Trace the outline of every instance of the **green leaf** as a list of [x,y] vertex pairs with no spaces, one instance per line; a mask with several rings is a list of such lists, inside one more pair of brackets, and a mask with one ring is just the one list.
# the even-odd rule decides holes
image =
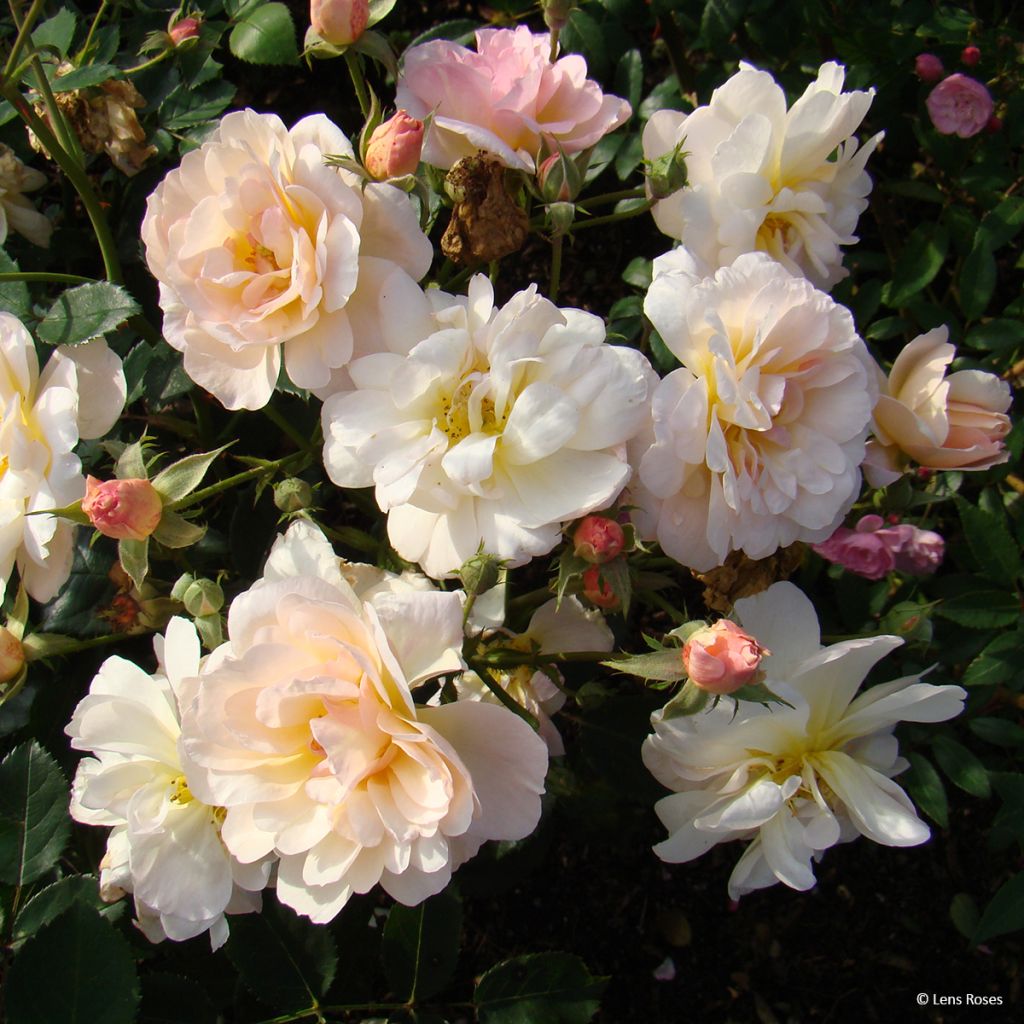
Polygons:
[[370,0],[369,7],[369,15],[367,23],[368,28],[372,27],[385,18],[396,5],[397,0]]
[[432,997],[443,990],[454,973],[459,954],[462,914],[461,900],[453,893],[447,889],[412,908],[397,904],[391,908],[383,934],[381,953],[385,972],[389,985],[399,1000],[411,1003]]
[[366,31],[352,45],[353,50],[378,62],[393,76],[397,76],[398,70],[398,64],[395,52],[386,36],[378,32]]
[[70,830],[68,811],[68,786],[56,762],[39,744],[34,742],[16,747],[0,765],[0,881],[19,886],[35,880],[55,865],[67,842]]
[[979,591],[962,595],[945,600],[936,606],[934,614],[950,620],[968,628],[983,629],[993,629],[1015,624],[1020,616],[1020,602],[1016,595],[998,591]]
[[77,902],[93,909],[109,920],[115,918],[124,912],[125,904],[121,901],[111,904],[104,903],[100,897],[98,879],[91,875],[72,875],[58,881],[36,893],[22,909],[16,920],[11,940],[16,948],[64,912],[73,904]]
[[[2,281],[0,285],[0,311],[8,312],[16,316],[23,321],[31,315],[32,306],[27,283],[23,281]],[[0,249],[0,274],[7,273],[17,273],[21,270],[18,265],[7,253]]]
[[75,345],[112,331],[126,320],[140,312],[140,307],[126,290],[108,282],[96,282],[78,286],[64,292],[53,305],[38,326],[37,333],[40,340],[52,345]]
[[968,722],[968,727],[970,731],[983,740],[994,745],[1009,747],[1024,747],[1024,728],[1006,719],[991,717],[978,717]]
[[954,895],[949,908],[949,915],[955,927],[965,938],[970,939],[976,929],[979,919],[979,912],[975,901],[969,894],[961,892]]
[[188,456],[167,467],[155,476],[152,481],[153,487],[161,494],[166,504],[171,504],[182,499],[196,489],[205,476],[213,461],[231,445],[229,444],[211,451]]
[[998,936],[1024,928],[1024,871],[1014,876],[1002,885],[983,912],[972,937],[972,942],[976,945]]
[[1007,354],[1024,345],[1024,325],[1021,321],[1007,318],[995,318],[973,327],[967,334],[964,340],[966,345],[984,351],[995,351]]
[[748,6],[747,0],[708,0],[703,9],[700,27],[700,39],[710,49],[717,52],[728,51],[730,47],[730,38],[736,29]]
[[145,449],[141,441],[137,441],[125,446],[118,458],[115,465],[115,478],[124,480],[133,479],[148,479],[148,474],[145,462]]
[[92,64],[71,70],[67,74],[57,75],[53,72],[49,75],[52,91],[56,94],[83,89],[88,87],[95,86],[112,79],[122,77],[119,68],[109,64]]
[[38,25],[32,32],[32,40],[37,48],[54,47],[62,56],[66,56],[73,40],[77,22],[75,14],[68,7],[62,7],[57,14]]
[[475,31],[481,27],[480,20],[462,19],[454,19],[439,23],[415,37],[408,45],[407,50],[432,40],[439,39],[449,40],[462,44],[467,44],[472,41]]
[[139,1024],[215,1024],[220,1018],[203,988],[195,981],[185,977],[164,973],[150,973],[142,979],[142,1001]]
[[571,12],[567,23],[560,33],[561,53],[575,52],[584,56],[592,76],[602,80],[608,69],[608,55],[604,32],[599,21],[577,6]]
[[10,969],[6,987],[7,1024],[133,1024],[139,999],[139,988],[134,960],[126,943],[95,910],[76,900],[67,910],[25,943]]
[[961,682],[966,686],[985,686],[1008,682],[1017,676],[1020,670],[1020,653],[1024,646],[1024,632],[1018,630],[997,637],[987,645],[977,657],[969,664]]
[[600,664],[618,671],[650,680],[674,681],[687,678],[682,659],[682,652],[680,648],[667,648],[660,651],[604,661]]
[[257,5],[247,9],[242,19],[232,29],[229,39],[229,47],[234,56],[250,63],[265,65],[278,65],[297,64],[299,57],[294,24],[290,11],[283,3],[271,2]]
[[600,996],[607,979],[593,977],[582,960],[565,952],[549,952],[517,957],[504,961],[487,971],[478,981],[474,994],[474,1000],[480,1024],[587,1024],[598,1010]]
[[178,86],[167,95],[159,109],[161,123],[167,131],[178,132],[186,128],[205,123],[219,116],[233,99],[237,88],[223,78],[205,85],[202,89],[194,89],[184,84]]
[[247,987],[259,998],[274,1008],[284,1011],[295,1011],[313,1006],[330,986],[338,963],[337,949],[328,930],[316,925],[275,901],[267,901],[261,914],[238,915],[232,919],[230,936],[225,948]]
[[970,321],[978,319],[986,309],[995,289],[997,272],[995,259],[988,236],[979,228],[972,249],[964,263],[959,276],[959,300],[966,319]]
[[933,741],[932,748],[936,760],[947,776],[952,782],[967,793],[980,798],[987,798],[992,794],[987,771],[979,759],[960,743],[948,736],[939,734]]
[[1024,225],[1024,199],[1017,197],[1010,197],[1005,199],[982,219],[979,231],[985,234],[992,249],[995,250],[1012,240]]
[[619,60],[615,73],[614,86],[614,93],[628,100],[633,111],[637,110],[641,100],[643,81],[643,60],[640,51],[636,49],[632,49],[625,52]]
[[692,681],[687,680],[676,695],[672,697],[663,709],[662,718],[667,721],[672,719],[696,714],[703,710],[710,698],[708,692],[698,687]]
[[1002,512],[990,511],[973,505],[958,496],[956,503],[969,547],[983,574],[993,581],[1012,587],[1022,572],[1021,554],[1018,547],[1011,535]]
[[891,283],[883,292],[883,298],[887,305],[893,308],[900,307],[913,298],[934,279],[945,259],[949,245],[949,233],[943,225],[931,224],[922,224],[912,231],[898,259]]
[[118,556],[122,567],[137,588],[141,588],[148,572],[148,557],[149,537],[141,540],[131,540],[123,539],[118,541]]
[[206,526],[191,522],[176,512],[165,508],[157,528],[152,535],[153,539],[168,548],[177,549],[188,547],[199,542],[205,535],[207,530]]
[[621,276],[623,281],[628,284],[644,291],[650,288],[653,273],[652,262],[649,258],[637,256],[628,263]]
[[43,608],[36,627],[48,632],[64,633],[84,637],[111,632],[96,615],[114,597],[115,587],[108,575],[113,564],[112,546],[105,543],[90,544],[90,531],[77,531],[73,564],[69,579],[56,597]]
[[948,828],[948,801],[941,778],[931,762],[921,754],[911,753],[907,756],[911,767],[899,777],[899,781],[922,811],[942,828]]

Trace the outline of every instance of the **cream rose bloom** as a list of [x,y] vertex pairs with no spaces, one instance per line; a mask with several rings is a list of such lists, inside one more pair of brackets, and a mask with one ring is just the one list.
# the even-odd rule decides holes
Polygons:
[[356,360],[349,368],[354,387],[328,397],[323,409],[324,461],[332,481],[347,488],[375,485],[378,505],[388,513],[388,535],[397,552],[436,579],[451,574],[481,547],[515,567],[552,550],[559,540],[561,524],[612,503],[630,476],[624,445],[644,423],[654,374],[644,357],[632,349],[605,345],[603,321],[579,310],[557,308],[531,286],[497,309],[489,280],[479,274],[471,280],[468,298],[455,298],[436,291],[408,295],[383,326],[389,350]]
[[757,596],[736,601],[735,612],[744,629],[772,652],[763,659],[766,687],[792,706],[725,699],[709,710],[691,716],[666,719],[660,711],[651,716],[655,732],[643,743],[643,761],[656,778],[674,792],[654,806],[670,836],[653,849],[670,864],[691,861],[722,841],[751,839],[728,881],[731,899],[780,881],[794,889],[809,890],[816,883],[811,864],[826,848],[862,835],[882,845],[901,847],[922,844],[930,835],[906,794],[892,779],[909,765],[899,754],[893,730],[899,721],[939,723],[960,713],[967,692],[958,686],[937,686],[921,682],[915,674],[857,692],[869,670],[903,641],[895,636],[864,637],[823,647],[813,605],[793,584],[779,582]]
[[877,487],[891,482],[901,474],[903,457],[908,457],[924,468],[942,470],[981,470],[1006,462],[1009,456],[1002,441],[1011,429],[1007,412],[1012,400],[1009,385],[990,372],[963,370],[945,375],[956,349],[948,340],[948,329],[943,325],[915,338],[898,354],[887,380],[880,373],[882,392],[875,407],[873,429],[875,440],[870,443],[865,473]]
[[409,197],[390,185],[361,184],[353,174],[325,164],[327,155],[354,156],[348,138],[323,115],[307,117],[288,131],[276,116],[246,110],[225,115],[214,135],[170,173],[150,197],[141,232],[150,269],[159,282],[165,338],[184,355],[185,373],[231,409],[257,409],[268,403],[283,365],[294,384],[313,390],[323,389],[352,356],[354,344],[371,351],[380,335],[377,306],[397,284],[417,281],[431,265],[432,247],[420,228]]
[[701,573],[722,564],[731,551],[742,550],[751,558],[761,558],[798,540],[818,541],[830,536],[858,495],[865,439],[876,394],[875,369],[847,311],[803,279],[793,276],[764,253],[745,254],[710,278],[700,278],[686,249],[656,259],[654,279],[645,301],[645,312],[682,366],[662,380],[654,396],[652,438],[646,450],[635,447],[640,479],[632,488],[632,500],[640,507],[634,519],[644,536],[657,539],[666,554]]
[[211,654],[201,673],[198,697],[184,721],[185,749],[199,767],[192,789],[199,798],[227,808],[222,834],[229,850],[244,863],[254,863],[273,853],[280,857],[276,891],[282,902],[319,923],[333,919],[354,892],[364,893],[378,883],[398,901],[412,905],[445,888],[453,870],[489,839],[520,839],[531,833],[539,818],[548,755],[543,741],[509,709],[460,701],[435,708],[414,705],[410,689],[428,680],[462,670],[462,597],[391,577],[357,574],[365,601],[350,587],[328,542],[316,528],[300,520],[274,545],[262,579],[232,602],[228,621],[230,641]]
[[46,174],[25,165],[9,147],[0,143],[0,246],[6,241],[9,230],[15,231],[36,245],[43,247],[49,246],[53,226],[47,217],[38,211],[33,203],[23,194],[43,187],[47,181]]
[[127,390],[120,360],[101,339],[54,351],[40,375],[34,342],[23,324],[11,314],[0,313],[0,546],[0,597],[4,592],[16,563],[27,593],[40,602],[53,599],[71,571],[73,524],[51,516],[26,514],[34,511],[65,507],[86,493],[79,460],[73,451],[80,438],[100,438],[114,425],[123,408]]
[[769,74],[746,64],[712,95],[711,102],[687,115],[676,111],[659,111],[650,119],[642,137],[645,157],[650,161],[672,151],[681,141],[688,175],[688,186],[655,204],[652,213],[659,230],[689,247],[709,274],[746,252],[765,251],[791,271],[826,289],[846,276],[840,247],[854,243],[857,220],[865,208],[872,183],[864,168],[867,160],[883,136],[878,133],[861,148],[853,136],[871,104],[875,90],[842,92],[846,69],[835,62],[823,63],[817,77],[788,111],[784,93]]
[[100,887],[103,898],[109,901],[132,892],[139,926],[151,941],[189,939],[208,930],[214,950],[223,944],[229,932],[224,914],[258,911],[271,866],[270,858],[245,866],[232,858],[220,840],[221,811],[194,798],[189,785],[189,767],[181,748],[180,712],[193,698],[200,664],[200,642],[192,624],[181,618],[171,618],[164,637],[153,638],[160,667],[153,676],[117,655],[105,661],[66,728],[72,747],[95,755],[81,760],[74,780],[70,810],[75,821],[112,828],[101,867]]

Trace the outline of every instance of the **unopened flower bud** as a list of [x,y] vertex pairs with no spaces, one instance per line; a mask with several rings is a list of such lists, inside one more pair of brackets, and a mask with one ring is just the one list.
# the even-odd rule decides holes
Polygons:
[[369,15],[369,0],[310,0],[310,20],[313,30],[325,41],[336,46],[347,46],[359,39],[367,27]]
[[313,495],[311,486],[305,481],[296,477],[290,477],[276,484],[273,489],[273,498],[275,506],[282,512],[288,513],[296,512],[309,507],[312,503]]
[[985,126],[986,133],[991,134],[996,134],[1002,129],[1003,125],[1002,119],[996,115],[992,115],[989,119]]
[[148,479],[110,480],[103,482],[89,475],[86,480],[86,494],[82,501],[82,511],[86,514],[97,531],[106,536],[120,540],[141,540],[151,535],[160,523],[163,509],[162,498]]
[[569,232],[575,219],[575,205],[570,202],[555,202],[546,207],[546,213],[551,232],[554,237],[563,236]]
[[981,51],[977,46],[969,45],[962,50],[960,60],[965,66],[972,67],[976,66],[979,62],[981,58]]
[[194,617],[213,615],[220,611],[224,603],[224,596],[222,588],[210,579],[201,578],[193,581],[185,590],[182,601],[187,612]]
[[583,596],[598,608],[612,609],[619,608],[620,600],[608,582],[601,575],[601,571],[599,565],[593,565],[584,572],[582,577],[583,587]]
[[937,82],[944,76],[944,67],[939,57],[930,53],[921,53],[915,57],[915,73],[920,80],[929,83]]
[[401,177],[415,173],[420,161],[424,132],[424,123],[399,109],[391,118],[374,129],[368,142],[365,157],[365,166],[370,175],[377,180]]
[[673,149],[650,162],[647,172],[647,188],[652,198],[660,200],[669,196],[683,188],[687,183],[687,171],[681,143]]
[[559,31],[565,27],[572,12],[577,6],[576,0],[540,0],[545,23],[549,29]]
[[583,183],[583,177],[575,162],[568,156],[559,152],[548,156],[540,165],[537,172],[538,185],[545,201],[549,203],[573,201],[579,193]]
[[185,17],[175,22],[169,29],[168,33],[174,46],[177,47],[190,40],[195,39],[199,36],[200,22],[196,17]]
[[698,687],[712,693],[729,694],[755,681],[762,658],[769,652],[739,626],[730,620],[722,619],[711,626],[697,631],[690,636],[682,650],[682,660],[690,680]]
[[460,569],[458,574],[467,593],[479,595],[484,593],[493,588],[499,580],[500,560],[489,554],[482,552],[468,558]]
[[6,627],[0,627],[0,684],[9,682],[17,677],[25,664],[25,653],[21,643]]
[[588,515],[581,520],[573,535],[574,553],[578,557],[595,564],[603,564],[618,556],[623,550],[625,543],[624,531],[618,522],[603,516],[595,515]]

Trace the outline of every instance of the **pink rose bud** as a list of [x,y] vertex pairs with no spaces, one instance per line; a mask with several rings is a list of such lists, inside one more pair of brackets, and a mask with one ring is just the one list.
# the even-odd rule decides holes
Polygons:
[[141,540],[153,533],[161,519],[163,507],[162,498],[150,482],[145,479],[112,480],[102,481],[87,475],[86,484],[86,494],[82,501],[82,509],[96,529],[105,536],[120,540]]
[[0,684],[10,682],[18,676],[25,662],[25,653],[21,643],[6,627],[0,627]]
[[614,609],[619,606],[620,601],[607,581],[601,577],[599,567],[595,564],[585,571],[582,576],[584,597],[597,607],[605,609]]
[[943,77],[944,69],[942,62],[937,56],[929,53],[921,53],[915,59],[915,74],[924,82],[933,83],[937,82]]
[[757,640],[732,621],[723,619],[692,634],[682,649],[682,660],[690,680],[698,687],[712,693],[729,694],[755,681],[762,658],[769,653]]
[[177,47],[187,40],[198,37],[200,28],[200,21],[194,17],[187,17],[179,20],[170,28],[169,33],[172,43]]
[[310,0],[310,21],[313,29],[324,41],[337,46],[346,46],[355,42],[363,33],[367,26],[369,15],[369,0]]
[[405,110],[398,110],[391,118],[374,129],[367,145],[365,160],[366,169],[375,180],[383,180],[413,174],[419,165],[424,133],[424,122],[412,117]]
[[878,521],[853,530],[841,526],[827,541],[812,545],[814,551],[827,560],[836,564],[857,575],[873,580],[879,580],[895,568],[895,557],[888,537],[885,532],[877,529],[882,523],[881,517],[873,516],[864,518]]
[[963,49],[960,58],[962,63],[969,67],[973,67],[979,63],[981,56],[981,52],[979,48],[973,45],[969,45]]
[[602,564],[612,560],[622,552],[625,544],[624,531],[617,521],[601,516],[590,514],[581,520],[573,536],[574,550],[575,555],[591,563]]
[[968,76],[956,72],[942,81],[929,94],[926,103],[930,118],[939,133],[949,135],[955,134],[962,138],[972,137],[983,130],[992,116],[994,105],[990,94],[983,84]]
[[905,524],[909,533],[895,556],[896,570],[912,575],[927,575],[935,572],[942,563],[944,555],[944,540],[938,533]]

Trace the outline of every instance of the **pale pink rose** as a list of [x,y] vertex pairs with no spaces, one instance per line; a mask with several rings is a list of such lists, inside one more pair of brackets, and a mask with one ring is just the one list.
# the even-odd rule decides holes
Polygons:
[[367,27],[369,15],[369,0],[310,0],[310,20],[313,30],[323,40],[336,46],[347,46],[358,40]]
[[89,475],[86,479],[86,493],[82,501],[82,510],[89,518],[93,526],[103,535],[120,540],[141,540],[151,535],[159,524],[163,509],[162,498],[148,479],[118,479],[101,481]]
[[706,628],[699,629],[689,637],[682,650],[682,660],[690,680],[700,688],[716,694],[729,694],[755,681],[762,658],[770,652],[761,646],[756,639],[731,620],[723,619]]
[[813,545],[813,550],[827,560],[840,565],[848,571],[871,580],[881,579],[894,569],[896,564],[894,548],[899,545],[899,538],[880,529],[884,521],[876,515],[862,517],[855,529],[841,527],[823,543]]
[[915,73],[922,81],[931,83],[938,82],[944,74],[944,68],[941,59],[930,53],[920,53],[915,59]]
[[939,133],[949,135],[955,134],[962,138],[972,137],[982,131],[993,114],[993,101],[986,87],[976,80],[961,73],[956,73],[942,80],[931,92],[925,102],[933,124]]
[[875,452],[871,460],[879,466],[885,458],[892,464],[899,451],[928,469],[982,470],[1008,460],[1003,440],[1011,429],[1007,413],[1011,400],[1010,387],[993,374],[975,370],[963,370],[944,376],[956,350],[947,340],[949,332],[944,325],[914,339],[899,353],[874,410],[874,429],[877,445],[891,450],[884,456]]
[[624,532],[619,523],[605,516],[589,515],[581,520],[573,535],[574,553],[579,557],[589,562],[600,564],[610,561],[622,552],[625,542]]
[[293,384],[322,394],[349,363],[355,344],[363,354],[383,347],[384,304],[413,289],[430,265],[433,253],[408,196],[391,186],[366,182],[358,175],[324,163],[329,154],[355,158],[349,139],[323,115],[308,116],[288,131],[277,116],[245,110],[226,115],[213,135],[172,170],[149,198],[142,231],[149,268],[159,282],[166,341],[184,354],[185,373],[231,409],[259,409],[269,401],[283,366]]
[[543,142],[568,154],[583,151],[630,118],[631,106],[619,97],[603,95],[598,83],[588,80],[585,58],[573,53],[550,63],[550,37],[546,34],[532,34],[526,26],[513,29],[481,29],[476,34],[477,52],[445,40],[434,40],[407,50],[397,90],[397,105],[419,118],[435,114],[424,145],[423,160],[437,167],[449,168],[459,159],[485,149],[508,166],[533,173]]
[[909,524],[902,524],[894,529],[903,531],[900,545],[895,554],[895,567],[897,571],[913,575],[927,575],[935,572],[941,564],[944,557],[944,539],[936,532],[915,527]]
[[372,177],[378,180],[414,174],[420,161],[424,132],[423,122],[408,115],[406,111],[400,109],[387,121],[378,126],[371,135],[366,149],[365,166]]

